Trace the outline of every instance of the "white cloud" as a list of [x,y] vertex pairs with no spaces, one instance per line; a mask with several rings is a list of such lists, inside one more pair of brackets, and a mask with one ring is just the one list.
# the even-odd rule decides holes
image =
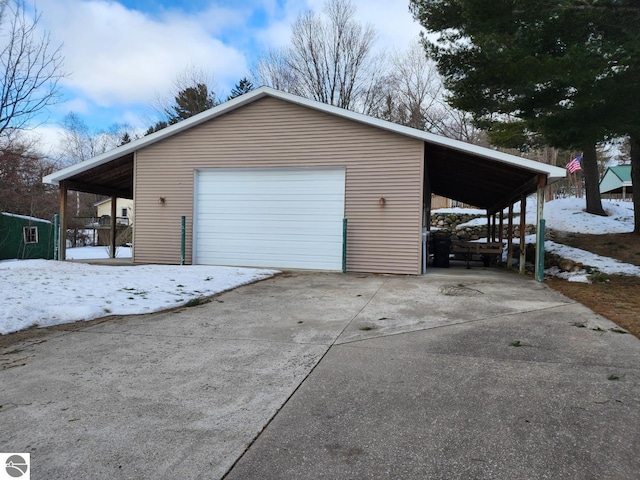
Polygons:
[[35,141],[37,145],[37,149],[43,154],[53,159],[59,158],[60,154],[59,146],[63,133],[63,128],[59,125],[41,125],[25,133],[26,137]]
[[54,41],[64,43],[65,69],[71,73],[63,85],[98,105],[105,107],[133,102],[140,103],[151,101],[157,92],[168,91],[174,78],[190,65],[211,70],[220,83],[233,82],[246,73],[246,62],[242,53],[209,34],[207,25],[198,17],[169,11],[161,18],[155,18],[137,11],[127,9],[118,3],[99,0],[90,1],[70,0],[42,0],[38,3],[44,14],[42,18]]
[[[260,53],[274,47],[281,48],[289,43],[292,24],[300,13],[309,9],[320,11],[326,0],[247,0],[240,2],[210,0],[209,6],[198,12],[184,8],[176,0],[175,7],[155,8],[153,12],[131,9],[114,0],[36,0],[41,14],[40,26],[51,32],[53,46],[63,43],[64,68],[70,75],[62,82],[68,101],[52,108],[51,115],[59,120],[70,111],[78,113],[96,131],[116,123],[127,123],[137,130],[153,122],[143,115],[155,98],[172,92],[174,79],[190,66],[212,74],[216,81],[218,94],[224,96],[239,79],[248,74],[252,63]],[[352,0],[357,10],[357,21],[371,23],[379,33],[377,48],[381,50],[404,50],[417,37],[420,27],[409,14],[406,0]],[[55,135],[44,135],[47,144],[56,144]]]
[[[379,34],[376,46],[376,50],[405,50],[418,36],[422,27],[414,21],[408,9],[408,2],[404,0],[351,0],[356,9],[356,20],[364,25],[371,24]],[[321,12],[326,0],[288,0],[285,4],[284,11],[278,15],[274,12],[271,22],[261,31],[256,34],[269,46],[279,48],[286,46],[290,40],[291,26],[299,14],[309,10]]]
[[411,43],[417,38],[422,28],[413,18],[408,9],[408,2],[404,0],[357,0],[353,2],[357,9],[357,15],[360,22],[372,24],[379,33],[379,38],[378,42],[383,48],[388,49],[406,50]]

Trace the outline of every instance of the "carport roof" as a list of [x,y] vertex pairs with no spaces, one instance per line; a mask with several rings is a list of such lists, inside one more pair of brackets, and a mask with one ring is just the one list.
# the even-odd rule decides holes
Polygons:
[[85,161],[44,177],[44,183],[58,185],[64,181],[65,188],[125,198],[133,198],[133,169],[134,153],[138,150],[265,97],[271,97],[423,141],[425,142],[425,166],[426,176],[434,193],[492,211],[500,209],[519,199],[521,195],[536,192],[541,174],[550,183],[565,177],[566,169],[545,164],[403,126],[283,92],[267,87],[262,87],[169,127]]

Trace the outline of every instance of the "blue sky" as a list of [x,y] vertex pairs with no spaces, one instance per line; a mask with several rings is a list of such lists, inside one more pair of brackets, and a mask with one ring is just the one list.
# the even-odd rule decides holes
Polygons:
[[[75,112],[94,130],[106,129],[115,123],[128,124],[135,129],[145,129],[149,124],[149,106],[157,96],[170,93],[172,81],[189,67],[205,71],[215,79],[219,96],[224,98],[239,79],[250,74],[252,65],[261,53],[271,48],[282,47],[288,43],[291,24],[299,14],[307,10],[321,11],[324,0],[193,0],[189,1],[169,0],[37,0],[37,6],[42,15],[40,24],[50,32],[53,45],[63,44],[64,68],[68,75],[62,83],[64,99],[49,112],[48,121],[37,129],[44,144],[54,148],[60,134],[60,122],[67,113]],[[381,51],[404,50],[416,39],[421,29],[408,13],[408,0],[353,0],[359,22],[372,24],[379,34],[376,48]]]

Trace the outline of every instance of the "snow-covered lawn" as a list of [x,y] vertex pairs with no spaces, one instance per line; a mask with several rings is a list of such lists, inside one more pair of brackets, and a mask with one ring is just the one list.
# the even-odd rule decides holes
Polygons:
[[[109,266],[45,260],[0,261],[0,335],[27,328],[34,325],[45,326],[98,318],[111,314],[118,315],[148,313],[182,305],[192,299],[213,294],[274,275],[277,271],[230,267],[149,265],[141,266]],[[106,252],[103,247],[83,247],[83,249],[96,248]],[[70,258],[80,258],[74,256],[74,249],[70,249]]]
[[[585,212],[585,200],[578,198],[564,198],[545,203],[544,208],[545,228],[566,232],[589,234],[626,233],[634,231],[633,210],[633,203],[629,201],[602,200],[603,207],[607,213],[607,217],[589,214]],[[562,257],[593,267],[604,273],[640,276],[640,267],[622,262],[615,259],[598,255],[551,241],[545,241],[545,250],[557,254]],[[586,271],[574,272],[560,272],[556,266],[544,272],[572,281],[588,282],[588,277]],[[536,224],[536,200],[531,198],[527,200],[526,219],[528,224]],[[473,209],[455,208],[451,209],[438,209],[437,212],[464,213],[482,215],[486,215],[486,211]],[[480,217],[459,226],[487,225],[486,217]],[[526,236],[526,243],[535,243],[535,235]],[[519,201],[514,207],[514,211],[518,216],[521,210]],[[514,239],[514,243],[518,243],[518,239]]]
[[[634,228],[633,217],[633,202],[624,201],[603,200],[602,205],[609,216],[605,217],[585,213],[585,200],[576,198],[564,198],[545,203],[544,214],[546,228],[567,232],[596,234],[619,233],[632,232]],[[487,225],[486,214],[485,210],[453,208],[451,209],[437,209],[437,213],[462,213],[482,215],[484,217],[473,219],[459,227],[483,225]],[[536,225],[536,199],[528,199],[526,207],[526,224]],[[520,202],[514,205],[515,218],[519,218],[520,212]],[[520,221],[514,219],[514,224]],[[505,219],[508,211],[505,210]]]

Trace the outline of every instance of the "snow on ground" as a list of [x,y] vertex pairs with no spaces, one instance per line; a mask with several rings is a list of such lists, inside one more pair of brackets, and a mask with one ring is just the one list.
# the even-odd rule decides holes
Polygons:
[[[227,267],[146,265],[142,266],[111,266],[44,260],[0,261],[0,334],[5,334],[37,325],[47,326],[83,320],[89,320],[109,315],[119,315],[149,313],[183,305],[192,299],[210,295],[274,275],[277,271]],[[69,250],[73,256],[73,248]]]
[[[602,200],[603,207],[609,216],[604,217],[584,212],[585,206],[585,199],[573,198],[566,198],[545,202],[543,216],[545,220],[546,228],[567,232],[599,234],[632,232],[634,228],[633,217],[633,203],[609,200]],[[453,209],[439,209],[435,212],[450,213],[463,213],[483,215],[464,224],[459,227],[487,225],[486,212],[481,210],[455,208]],[[535,224],[537,203],[534,197],[527,200],[526,218],[527,224]],[[520,212],[520,202],[514,204],[514,223],[517,225]],[[505,209],[505,218],[509,211]]]
[[[544,215],[546,228],[566,232],[590,234],[623,233],[632,232],[634,228],[633,212],[633,203],[628,201],[602,200],[603,207],[607,213],[607,217],[590,214],[585,212],[585,198],[563,198],[544,203]],[[545,250],[582,264],[595,268],[604,273],[640,276],[640,267],[624,263],[612,258],[597,255],[587,251],[571,247],[550,241],[545,241]],[[459,227],[486,225],[486,212],[475,209],[455,209],[438,209],[437,212],[467,213],[484,215],[464,224]],[[574,272],[561,272],[555,267],[544,271],[549,274],[571,281],[589,282],[586,271]],[[526,220],[528,224],[535,224],[537,203],[534,197],[527,199]],[[526,243],[535,243],[535,235],[526,236]],[[514,212],[519,216],[521,208],[519,202],[514,205]],[[518,243],[519,239],[514,239],[514,243]]]
[[[103,246],[87,246],[85,247],[67,248],[65,253],[68,260],[75,260],[98,259],[109,258],[109,247]],[[131,247],[116,247],[116,258],[132,258],[132,251]]]
[[[581,263],[585,266],[597,269],[599,271],[611,275],[617,274],[622,275],[640,276],[640,267],[635,265],[622,262],[616,259],[595,254],[584,250],[547,240],[545,243],[545,251],[557,254],[563,258],[569,259],[577,263]],[[556,266],[545,270],[546,274],[558,277],[567,280],[577,282],[589,282],[587,270],[583,269],[575,272],[562,272]],[[526,244],[535,244],[535,235],[529,235],[525,237]],[[519,244],[519,239],[515,238],[513,244]],[[503,255],[503,260],[506,261],[506,251]]]
[[[44,326],[98,318],[103,316],[148,313],[183,305],[191,299],[210,295],[274,275],[277,271],[227,267],[146,265],[148,266],[112,266],[40,260],[0,261],[0,335],[37,325]],[[609,217],[601,217],[584,213],[584,199],[560,199],[545,204],[545,216],[548,228],[570,232],[602,234],[607,233],[620,233],[633,231],[633,206],[631,202],[602,201]],[[548,241],[544,247],[549,251],[609,274],[640,275],[640,267]],[[81,247],[67,250],[67,259],[95,259],[109,257],[106,247]],[[527,203],[527,223],[535,223],[536,201],[530,199]],[[486,214],[481,210],[455,208],[437,210],[445,212]],[[588,281],[585,271],[563,276],[571,281]],[[117,258],[131,258],[131,248],[118,247]],[[535,237],[529,236],[526,243],[535,243]],[[484,225],[485,219],[481,217],[478,222]],[[548,270],[548,274],[562,274]]]
[[[547,228],[567,232],[597,234],[620,233],[626,233],[634,231],[633,208],[633,203],[625,201],[602,200],[602,205],[608,215],[606,217],[585,213],[585,199],[579,198],[563,198],[544,203],[544,216]],[[527,223],[536,224],[536,200],[528,200],[526,217]]]

